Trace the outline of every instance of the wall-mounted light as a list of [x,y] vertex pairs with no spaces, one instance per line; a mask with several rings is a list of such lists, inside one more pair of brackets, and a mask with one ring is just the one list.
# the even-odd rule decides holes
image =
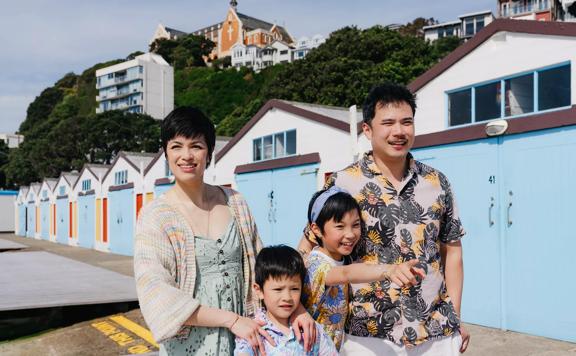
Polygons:
[[495,120],[487,123],[485,127],[485,132],[487,136],[498,136],[504,134],[508,128],[508,124],[507,120]]

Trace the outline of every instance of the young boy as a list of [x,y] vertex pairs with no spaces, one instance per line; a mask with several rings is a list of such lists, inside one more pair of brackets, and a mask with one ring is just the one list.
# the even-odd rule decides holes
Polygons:
[[[316,342],[310,352],[305,351],[303,345],[298,342],[290,325],[290,319],[295,310],[299,307],[303,284],[306,273],[306,269],[301,256],[297,251],[287,246],[280,245],[263,248],[257,256],[255,270],[255,283],[253,287],[256,293],[263,302],[264,308],[257,313],[255,318],[265,322],[263,329],[268,332],[277,346],[273,346],[261,336],[261,342],[265,345],[266,355],[338,355],[333,342],[324,332],[322,326],[316,323]],[[246,340],[236,338],[235,356],[257,355]]]

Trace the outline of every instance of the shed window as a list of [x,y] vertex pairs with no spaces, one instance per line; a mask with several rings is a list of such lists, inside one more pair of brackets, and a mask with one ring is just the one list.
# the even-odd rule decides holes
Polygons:
[[253,140],[253,160],[258,161],[283,157],[288,155],[292,155],[296,154],[296,130],[291,130],[289,131],[281,132],[257,138]]
[[126,184],[128,181],[128,171],[126,170],[121,171],[115,172],[115,185],[119,185]]
[[59,189],[59,195],[62,196],[66,194],[66,190],[65,186],[60,186]]
[[562,107],[570,106],[571,100],[571,90],[570,86],[571,80],[571,73],[570,66],[563,66],[538,72],[538,110],[545,110]]
[[530,74],[510,79],[505,81],[505,116],[513,116],[534,112],[534,105],[533,74]]
[[475,88],[475,117],[476,121],[484,121],[499,118],[501,114],[501,103],[500,96],[501,88],[501,83],[499,80],[498,82],[485,85]]
[[82,181],[82,189],[83,191],[87,191],[91,189],[91,180],[89,179],[87,179]]
[[453,126],[471,123],[471,89],[467,89],[449,94],[449,120],[450,126]]
[[554,109],[570,107],[571,103],[571,64],[568,63],[500,79],[488,84],[474,85],[468,88],[447,93],[448,99],[448,116],[449,126],[454,126],[495,119],[519,116]]

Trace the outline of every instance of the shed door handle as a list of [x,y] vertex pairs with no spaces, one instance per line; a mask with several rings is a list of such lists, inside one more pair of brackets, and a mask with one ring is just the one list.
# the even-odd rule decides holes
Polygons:
[[494,199],[495,198],[491,197],[491,202],[489,207],[489,211],[488,215],[489,219],[489,225],[491,228],[494,224],[494,222],[492,218],[492,211],[495,204],[494,203]]
[[[511,213],[512,201],[510,201],[507,208],[507,224],[509,228],[512,224],[513,223],[511,219]],[[512,191],[509,191],[510,200],[512,199],[513,193]]]

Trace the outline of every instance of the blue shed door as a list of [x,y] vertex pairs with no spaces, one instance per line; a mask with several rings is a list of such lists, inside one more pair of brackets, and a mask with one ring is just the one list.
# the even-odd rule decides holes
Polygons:
[[26,236],[29,237],[33,237],[35,236],[36,224],[36,208],[34,204],[30,203],[29,202],[27,212],[28,220]]
[[133,228],[135,216],[134,203],[134,189],[125,189],[117,191],[108,192],[109,229],[110,233],[109,240],[110,251],[117,254],[133,256]]
[[21,236],[26,236],[27,224],[28,223],[27,218],[27,205],[25,204],[20,204],[19,207],[19,218],[18,220],[19,224],[19,228],[18,235]]
[[273,176],[274,190],[274,210],[273,215],[274,223],[274,236],[276,243],[281,243],[296,248],[302,236],[304,228],[307,222],[307,214],[309,202],[316,190],[317,186],[317,164],[314,164],[274,170]]
[[576,247],[576,231],[574,227],[574,205],[576,201],[576,126],[572,127],[505,137],[502,147],[502,160],[506,163],[503,190],[503,210],[502,219],[506,226],[506,285],[505,295],[507,310],[507,329],[576,342],[576,285],[572,277]]
[[69,236],[69,221],[70,217],[69,214],[69,210],[68,199],[58,199],[56,202],[56,214],[57,218],[56,225],[57,223],[56,234],[57,242],[64,244],[68,244]]
[[256,172],[236,175],[236,180],[239,190],[243,195],[246,200],[254,218],[256,223],[260,238],[265,246],[271,245],[275,244],[273,232],[273,213],[274,195],[272,183],[272,170]]
[[40,203],[41,223],[41,237],[46,240],[49,240],[50,236],[49,237],[50,217],[50,203],[49,201],[45,201]]
[[95,237],[95,195],[79,196],[78,199],[77,205],[78,209],[78,240],[79,246],[87,248],[93,248]]
[[279,169],[240,174],[236,176],[239,191],[243,194],[255,218],[258,230],[264,246],[280,244],[284,244],[296,247],[302,235],[302,231],[306,223],[306,217],[309,201],[316,189],[317,183],[316,179],[318,164],[310,164]]
[[467,233],[462,240],[464,255],[465,283],[462,302],[462,316],[465,322],[498,328],[502,327],[501,322],[501,280],[498,206],[498,187],[496,180],[498,165],[498,145],[497,138],[492,139],[414,150],[415,158],[439,170],[447,176],[452,186],[457,201],[459,213],[464,227]]

